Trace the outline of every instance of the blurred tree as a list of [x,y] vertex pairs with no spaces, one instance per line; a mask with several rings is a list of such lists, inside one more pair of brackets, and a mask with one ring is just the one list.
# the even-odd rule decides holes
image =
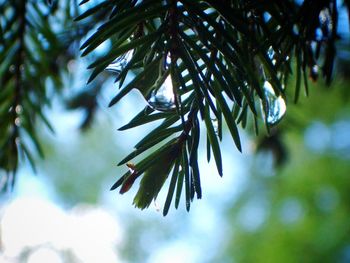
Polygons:
[[59,94],[63,85],[63,79],[62,74],[66,72],[68,62],[78,55],[77,50],[80,40],[95,25],[91,20],[78,24],[74,23],[72,18],[78,14],[76,1],[42,1],[18,0],[14,1],[0,1],[0,83],[1,87],[0,96],[0,117],[1,121],[0,128],[0,168],[7,173],[1,175],[1,188],[13,185],[15,181],[15,175],[18,165],[19,159],[27,159],[35,167],[32,154],[33,148],[43,157],[36,129],[36,119],[41,119],[51,130],[52,128],[45,115],[45,108],[51,104],[53,95]]
[[[116,169],[113,164],[113,161],[116,156],[121,156],[123,151],[119,151],[116,155],[115,151],[119,146],[111,130],[107,128],[112,124],[101,116],[95,120],[94,128],[87,131],[82,135],[79,136],[75,133],[70,133],[71,139],[66,141],[58,140],[54,140],[52,136],[41,131],[40,135],[44,144],[45,160],[41,161],[37,161],[38,168],[43,170],[48,176],[48,180],[54,187],[56,193],[66,206],[73,206],[79,203],[89,203],[93,204],[98,203],[103,196],[104,191],[108,186],[107,182],[114,180],[112,176]],[[99,154],[102,151],[105,155]]]
[[[174,195],[177,209],[183,188],[185,188],[186,209],[189,210],[194,197],[201,198],[202,194],[197,156],[200,137],[200,118],[204,123],[207,135],[207,150],[208,162],[213,154],[219,175],[223,176],[220,143],[222,136],[223,123],[226,123],[237,149],[241,151],[238,124],[244,128],[252,121],[256,133],[263,122],[268,131],[280,121],[286,110],[287,93],[292,89],[287,86],[290,75],[295,72],[296,82],[293,101],[298,101],[302,81],[308,94],[308,77],[316,82],[320,66],[327,84],[331,82],[338,38],[338,14],[341,7],[335,0],[275,1],[191,1],[187,0],[141,1],[131,0],[81,1],[81,15],[77,16],[78,4],[76,0],[45,1],[17,0],[0,2],[0,51],[0,80],[1,86],[0,103],[0,167],[7,172],[2,178],[4,186],[14,183],[18,160],[21,155],[32,161],[29,145],[33,144],[41,152],[34,125],[35,119],[40,118],[49,125],[43,113],[44,107],[50,104],[51,95],[59,91],[61,84],[60,77],[68,59],[76,53],[75,44],[84,38],[85,42],[81,46],[82,56],[90,55],[93,61],[88,68],[93,69],[88,83],[99,77],[94,87],[72,96],[68,104],[70,109],[81,108],[87,112],[82,128],[89,125],[96,109],[101,80],[101,72],[105,70],[113,74],[121,89],[111,100],[110,107],[118,102],[133,89],[137,89],[145,99],[147,106],[127,124],[119,129],[124,130],[155,121],[163,122],[135,145],[135,150],[118,164],[126,164],[129,169],[111,188],[121,187],[120,194],[128,191],[138,177],[142,176],[140,187],[134,201],[135,206],[144,209],[156,198],[168,175],[172,174],[168,194],[163,213],[167,213]],[[129,161],[145,152],[149,153],[135,164]],[[343,7],[349,9],[350,1],[343,1]],[[76,17],[77,23],[73,23],[72,17]],[[263,114],[257,111],[261,106]]]
[[350,96],[348,88],[350,82],[341,79],[334,82],[335,88],[331,94],[325,86],[312,86],[312,91],[308,102],[290,107],[292,113],[287,116],[284,124],[284,142],[290,152],[288,164],[275,170],[272,166],[262,164],[268,162],[268,155],[255,156],[250,175],[244,188],[229,212],[229,219],[232,223],[234,231],[230,237],[224,253],[218,261],[225,262],[350,262],[350,240],[349,236],[350,226],[348,220],[350,215],[349,204],[350,198],[348,190],[350,186],[348,178],[350,169],[349,161],[350,153],[350,139],[348,135],[350,124],[349,114],[350,110],[348,103]]

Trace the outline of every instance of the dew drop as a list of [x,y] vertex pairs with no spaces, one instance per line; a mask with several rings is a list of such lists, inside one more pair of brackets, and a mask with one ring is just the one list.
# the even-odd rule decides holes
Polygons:
[[133,55],[133,50],[129,50],[128,52],[123,55],[119,57],[106,67],[105,70],[114,73],[119,74],[131,60]]
[[312,66],[310,72],[310,77],[313,81],[317,81],[318,77],[318,70],[319,72],[318,68],[319,69],[317,64],[316,64]]
[[15,65],[11,65],[9,68],[9,71],[12,73],[16,72],[15,71]]
[[276,63],[275,54],[274,48],[273,50],[272,46],[270,46],[267,52],[268,57],[270,58],[273,65],[277,64]]
[[21,121],[20,117],[16,117],[14,122],[16,126],[20,127],[19,126],[21,125]]
[[68,72],[69,71],[70,73],[74,73],[77,69],[77,64],[76,60],[72,59],[67,63]]
[[166,57],[166,61],[167,65],[170,65],[172,61],[170,54],[169,53]]
[[293,25],[293,28],[292,29],[294,34],[297,35],[299,34],[299,29],[297,25]]
[[173,91],[172,80],[170,75],[169,75],[159,89],[152,92],[150,99],[149,98],[148,103],[153,110],[163,111],[167,111],[171,110],[175,108],[175,99]]
[[170,52],[168,52],[163,58],[163,69],[165,70],[169,68],[172,62],[172,60]]
[[211,120],[213,121],[212,122],[215,133],[217,136],[219,133],[219,127],[218,120],[219,119],[215,118]]
[[329,30],[327,31],[332,31],[333,27],[332,19],[331,14],[328,8],[326,8],[322,10],[321,11],[319,14],[319,20],[322,26],[327,28]]
[[267,54],[270,59],[273,59],[275,54],[275,52],[272,46],[269,46],[268,51],[267,49]]
[[317,28],[315,31],[315,39],[318,41],[322,41],[323,35],[321,28]]
[[268,81],[265,81],[263,88],[264,88],[265,96],[265,103],[262,104],[265,119],[268,124],[273,125],[277,123],[281,120],[284,115],[286,111],[286,104],[284,100],[281,96],[278,97],[276,96],[272,86]]
[[154,200],[153,204],[154,203],[155,210],[158,212],[160,212],[161,208],[155,199]]
[[16,137],[15,140],[16,145],[20,145],[21,140],[20,139],[19,137]]
[[15,108],[15,111],[18,115],[22,113],[23,111],[23,109],[21,105],[17,105]]

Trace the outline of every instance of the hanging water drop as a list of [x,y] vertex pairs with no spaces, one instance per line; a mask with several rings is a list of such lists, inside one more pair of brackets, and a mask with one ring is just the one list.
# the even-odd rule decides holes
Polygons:
[[11,65],[9,68],[9,72],[12,73],[14,73],[16,68],[15,69],[15,65]]
[[133,50],[129,50],[128,52],[123,55],[119,57],[106,67],[105,70],[116,74],[119,74],[131,60],[133,55]]
[[167,54],[166,59],[167,68],[171,63],[172,61],[170,54]]
[[262,105],[263,110],[265,119],[268,124],[273,125],[277,123],[281,120],[284,115],[286,111],[286,104],[284,100],[281,96],[278,97],[276,96],[272,86],[268,81],[265,81],[264,86],[263,85],[265,96],[265,100]]
[[154,200],[154,205],[156,212],[160,212],[161,208],[155,199]]
[[310,78],[314,81],[317,81],[318,77],[318,65],[316,64],[312,66],[310,70],[310,76],[309,74]]
[[16,114],[20,115],[23,111],[23,109],[21,105],[17,105],[15,108],[15,110]]
[[219,119],[216,118],[212,119],[212,123],[214,130],[215,134],[218,135],[219,135],[219,125],[218,120]]
[[328,32],[331,32],[333,28],[333,26],[332,17],[329,9],[328,8],[324,8],[319,14],[319,21],[322,27],[323,28],[328,30]]
[[21,126],[21,118],[20,117],[16,117],[14,122],[17,127]]
[[190,201],[186,201],[186,210],[189,211],[190,209]]
[[158,90],[153,90],[150,99],[149,98],[148,103],[154,110],[163,111],[167,111],[171,110],[175,108],[175,99],[173,91],[172,80],[170,74]]
[[275,52],[272,46],[270,46],[267,52],[267,54],[271,61],[274,66],[276,64],[275,53]]
[[76,60],[72,59],[70,60],[69,60],[67,64],[67,68],[69,72],[70,73],[74,73],[77,69],[77,64]]

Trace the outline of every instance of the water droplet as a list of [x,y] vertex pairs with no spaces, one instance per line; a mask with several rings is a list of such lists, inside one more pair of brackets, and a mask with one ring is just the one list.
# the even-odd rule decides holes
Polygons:
[[20,145],[21,140],[20,139],[19,137],[16,137],[15,140],[16,145]]
[[319,71],[318,65],[314,64],[316,65],[313,65],[310,71],[310,78],[314,81],[316,81],[318,78],[318,69]]
[[266,22],[270,20],[271,18],[272,17],[270,13],[266,12],[264,12],[263,15],[264,19]]
[[21,64],[19,68],[20,72],[24,72],[24,64]]
[[16,72],[15,71],[15,65],[11,65],[9,68],[9,71],[12,73]]
[[148,104],[154,109],[160,111],[167,111],[171,110],[175,108],[175,99],[173,91],[172,80],[170,75],[169,75],[159,89],[152,92],[150,99],[148,100]]
[[170,54],[167,54],[166,59],[167,66],[168,65],[170,65],[172,61]]
[[273,59],[274,55],[275,57],[275,52],[272,47],[271,45],[267,51],[267,55],[268,55],[270,59]]
[[275,54],[275,52],[272,46],[270,46],[267,52],[268,57],[270,58],[273,65],[277,64],[276,63]]
[[323,35],[321,28],[317,28],[315,31],[315,39],[318,41],[322,41]]
[[163,69],[164,71],[168,69],[169,69],[170,66],[172,62],[172,60],[170,52],[168,52],[165,56],[164,54],[163,61]]
[[16,117],[14,122],[16,126],[20,127],[19,126],[21,125],[21,121],[20,117]]
[[286,104],[284,100],[281,96],[278,97],[276,96],[272,86],[268,81],[265,81],[264,86],[265,97],[265,101],[262,105],[265,119],[268,124],[273,125],[277,123],[281,120],[284,115],[286,111]]
[[15,111],[18,115],[22,113],[23,111],[23,109],[21,105],[17,105],[15,108]]
[[72,59],[67,63],[68,72],[69,71],[70,73],[74,73],[77,69],[77,64],[76,60]]
[[219,119],[215,118],[211,120],[213,121],[212,122],[215,133],[217,136],[219,133],[219,129],[218,120]]
[[294,34],[297,35],[299,34],[299,29],[297,25],[293,25],[293,28],[292,29]]
[[119,57],[105,68],[105,70],[114,73],[119,74],[131,60],[133,55],[133,50],[130,50],[123,55]]
[[190,207],[190,201],[186,201],[186,210],[189,211]]
[[155,210],[158,212],[160,212],[161,208],[155,199],[154,200],[153,204],[154,203]]
[[319,20],[322,26],[327,28],[329,32],[332,31],[333,27],[332,18],[331,14],[328,8],[324,8],[319,14]]

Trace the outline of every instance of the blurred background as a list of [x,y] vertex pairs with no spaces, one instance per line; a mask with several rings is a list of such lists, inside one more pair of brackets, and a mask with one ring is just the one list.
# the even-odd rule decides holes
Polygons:
[[89,73],[84,59],[72,59],[68,61],[62,94],[53,97],[52,107],[47,109],[46,114],[54,129],[54,134],[44,125],[38,123],[45,159],[36,158],[36,172],[28,165],[23,165],[19,171],[14,191],[3,193],[0,197],[0,263],[26,262],[30,263],[127,262],[182,262],[186,263],[229,262],[350,262],[350,132],[349,30],[344,24],[336,68],[336,75],[331,86],[325,86],[321,78],[316,84],[310,80],[309,97],[303,96],[297,104],[293,104],[292,93],[287,99],[287,111],[279,126],[273,129],[270,137],[257,136],[249,129],[241,130],[243,154],[237,152],[228,134],[223,139],[222,146],[224,174],[222,178],[217,174],[214,162],[207,164],[204,142],[199,159],[202,178],[203,198],[194,202],[188,214],[183,202],[176,211],[173,207],[166,217],[162,217],[162,207],[164,203],[167,187],[163,189],[154,205],[143,211],[133,208],[132,203],[137,187],[122,195],[109,191],[110,186],[128,169],[116,165],[154,125],[149,125],[122,132],[116,130],[126,123],[147,104],[136,91],[112,108],[106,107],[115,91],[115,83],[106,75],[98,85],[103,88],[96,100],[99,109],[93,111],[94,119],[91,123],[87,112],[64,102],[83,89],[94,93],[95,84],[85,85]]

